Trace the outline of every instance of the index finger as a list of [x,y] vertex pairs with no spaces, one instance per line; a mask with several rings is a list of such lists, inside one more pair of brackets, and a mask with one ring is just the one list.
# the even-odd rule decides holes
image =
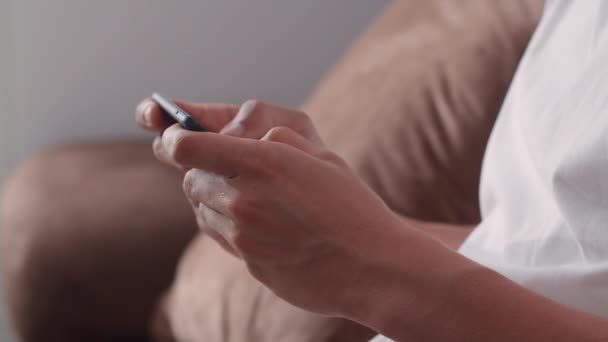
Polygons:
[[[175,103],[200,123],[211,131],[218,132],[235,116],[238,111],[239,107],[234,105],[217,103],[192,103],[178,100],[174,100]],[[162,132],[170,126],[175,123],[151,98],[147,98],[136,107],[135,116],[138,125],[144,129],[155,132]]]
[[172,162],[186,168],[194,168],[206,170],[227,177],[234,177],[242,174],[255,172],[263,168],[264,160],[267,155],[266,143],[258,140],[247,139],[207,132],[196,132],[188,131],[174,124],[166,130],[162,136],[163,148]]

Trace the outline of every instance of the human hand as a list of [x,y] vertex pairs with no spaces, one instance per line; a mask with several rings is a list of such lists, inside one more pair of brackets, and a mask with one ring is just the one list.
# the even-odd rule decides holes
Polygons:
[[[175,102],[205,127],[212,132],[245,138],[260,139],[273,127],[284,126],[292,129],[315,144],[323,145],[309,117],[300,111],[282,108],[254,100],[247,101],[241,107],[229,104],[215,103],[194,103],[176,100]],[[161,134],[169,127],[175,124],[162,110],[160,106],[148,97],[138,105],[135,112],[136,122],[144,129]],[[161,143],[161,138],[157,137],[153,144],[153,150],[158,159],[173,166],[180,168],[180,166],[172,162],[172,158],[168,157]],[[212,230],[203,229],[227,251],[232,254],[236,254],[231,246]]]
[[[212,132],[253,139],[261,139],[271,128],[281,126],[288,127],[318,145],[323,145],[309,117],[300,111],[273,106],[257,100],[249,100],[240,107],[228,104],[210,103],[193,103],[181,101],[174,101],[205,127]],[[174,123],[162,110],[158,104],[148,98],[138,105],[135,114],[136,121],[144,129],[162,134],[165,130]],[[154,145],[155,153],[159,154],[159,142],[158,138]]]
[[201,228],[213,233],[211,237],[220,237],[219,242],[227,245],[244,260],[253,275],[281,297],[295,305],[316,312],[334,315],[345,315],[346,308],[359,302],[360,288],[370,276],[372,255],[384,244],[385,235],[397,226],[399,221],[390,210],[347,166],[339,157],[287,127],[273,128],[261,140],[245,139],[220,134],[188,132],[175,124],[166,130],[161,139],[164,160],[190,170],[185,177],[184,188],[192,204]]

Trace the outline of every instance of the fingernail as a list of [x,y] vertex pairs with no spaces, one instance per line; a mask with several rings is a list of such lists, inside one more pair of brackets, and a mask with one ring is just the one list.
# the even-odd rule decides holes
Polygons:
[[143,114],[143,119],[144,123],[146,126],[150,126],[152,121],[152,109],[155,103],[149,102],[144,109]]
[[146,117],[146,112],[149,111],[149,108],[151,105],[150,101],[145,101],[141,102],[138,106],[136,110],[137,115],[136,116],[137,121],[142,125],[147,125],[148,123]]

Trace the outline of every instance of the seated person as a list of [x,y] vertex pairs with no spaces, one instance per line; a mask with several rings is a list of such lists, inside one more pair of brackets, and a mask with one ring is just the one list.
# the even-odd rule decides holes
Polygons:
[[[366,184],[341,157],[327,148],[309,117],[303,112],[252,101],[242,106],[180,103],[214,133],[194,133],[166,123],[158,107],[145,100],[135,114],[142,127],[162,133],[153,146],[157,158],[185,173],[183,184],[186,197],[193,210],[197,227],[204,232],[206,247],[219,245],[234,256],[230,262],[245,267],[263,288],[283,299],[293,318],[311,312],[359,323],[352,328],[361,339],[374,330],[398,341],[510,341],[514,340],[555,341],[592,341],[608,339],[608,315],[605,297],[606,234],[601,230],[607,224],[603,201],[606,196],[601,176],[605,165],[603,154],[608,123],[601,114],[606,105],[601,96],[607,80],[601,69],[608,9],[599,2],[548,2],[544,17],[517,74],[488,145],[482,179],[481,203],[483,219],[477,227],[422,221],[398,213]],[[44,271],[11,267],[26,264],[30,259],[43,260],[47,251],[59,252],[67,237],[38,233],[33,239],[28,231],[14,235],[11,247],[28,253],[9,253],[15,312],[31,319],[20,322],[32,341],[38,333],[27,323],[42,321],[35,314],[49,314],[50,308],[41,311],[38,305],[53,304],[48,295],[94,297],[100,302],[123,290],[125,273],[111,279],[98,278],[95,286],[85,287],[70,268],[75,266],[81,271],[98,272],[99,256],[71,250],[51,257],[64,263]],[[52,153],[30,164],[10,187],[4,205],[35,208],[48,205],[49,215],[61,223],[63,212],[53,214],[52,203],[40,202],[39,191],[67,191],[64,183],[35,184],[43,188],[22,192],[26,180],[39,179],[49,158],[58,159],[64,155]],[[133,328],[142,322],[112,318],[99,322],[87,316],[88,311],[68,311],[59,321],[66,325],[46,329],[47,340],[73,333],[72,339],[94,336],[106,324]],[[126,239],[125,255],[113,255],[114,260],[131,259],[130,248],[161,250],[169,256],[168,242],[142,234],[140,239]],[[110,206],[114,198],[99,188],[97,197],[80,205],[87,208],[100,203]],[[10,224],[31,227],[32,216],[12,214]],[[164,193],[138,198],[131,207],[141,209],[147,200],[159,203]],[[169,310],[184,306],[174,291],[167,298]],[[318,316],[304,320],[316,328],[325,326],[328,319]],[[91,233],[79,231],[78,223],[70,222],[75,231],[61,231],[81,235],[85,245]],[[119,218],[103,216],[96,220],[114,228]],[[64,277],[61,286],[53,287],[44,281],[57,275]],[[139,279],[159,279],[163,274],[143,273]],[[136,220],[145,212],[134,210],[124,218]],[[295,327],[300,337],[307,331],[305,324]],[[231,316],[217,322],[227,330]],[[117,288],[116,292],[102,289],[105,282]],[[256,317],[249,315],[249,325],[256,325]],[[216,260],[198,259],[202,266]],[[140,168],[126,169],[140,176]],[[309,329],[310,337],[323,329]],[[56,249],[35,247],[56,244]],[[82,187],[92,184],[82,177]],[[41,304],[30,297],[38,293]],[[82,328],[65,330],[70,325]],[[430,194],[440,200],[442,194]]]

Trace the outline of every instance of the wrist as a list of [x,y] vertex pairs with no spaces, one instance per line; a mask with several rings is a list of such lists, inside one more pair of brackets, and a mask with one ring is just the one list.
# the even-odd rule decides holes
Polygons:
[[469,278],[468,275],[478,272],[483,268],[450,249],[444,244],[412,226],[402,220],[398,220],[390,229],[383,230],[382,236],[377,242],[376,247],[367,261],[359,279],[355,298],[345,312],[345,317],[370,327],[379,332],[405,340],[411,339],[416,340],[421,337],[422,331],[429,322],[429,318],[436,317],[445,306],[455,288],[460,288],[459,284]]

